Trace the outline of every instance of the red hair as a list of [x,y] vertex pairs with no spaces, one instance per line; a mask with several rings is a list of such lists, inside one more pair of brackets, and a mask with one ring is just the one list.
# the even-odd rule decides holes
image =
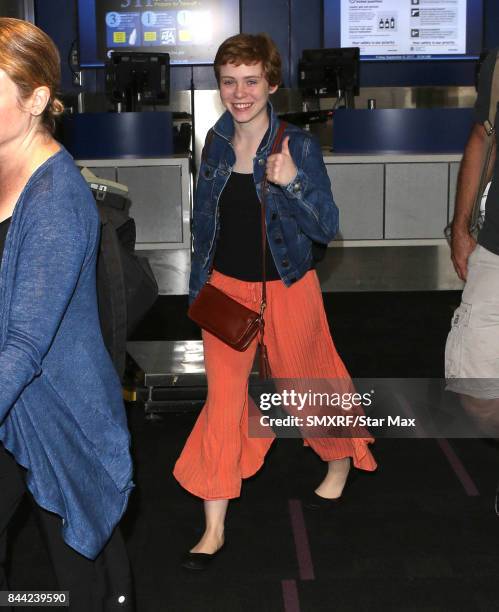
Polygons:
[[220,67],[226,64],[233,64],[237,66],[242,64],[249,65],[255,64],[261,62],[263,67],[264,75],[270,86],[278,86],[282,82],[281,71],[281,57],[276,45],[266,33],[255,34],[257,35],[245,34],[240,34],[230,37],[222,43],[217,52],[214,63],[214,69],[218,84],[220,80]]
[[0,67],[16,85],[19,91],[21,100],[27,99],[37,87],[46,86],[50,92],[50,99],[42,115],[42,122],[45,128],[52,133],[55,128],[55,117],[61,114],[64,109],[62,102],[55,96],[60,83],[60,57],[57,49],[50,37],[41,30],[29,22],[12,18],[0,17]]

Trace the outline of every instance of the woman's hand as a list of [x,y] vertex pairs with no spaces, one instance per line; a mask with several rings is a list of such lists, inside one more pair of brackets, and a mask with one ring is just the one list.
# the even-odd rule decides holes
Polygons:
[[463,281],[467,281],[468,265],[469,257],[476,247],[477,243],[470,233],[467,227],[460,229],[453,225],[451,236],[451,259],[458,277]]
[[278,185],[285,186],[292,182],[296,176],[297,172],[297,168],[293,160],[289,150],[289,136],[286,136],[283,141],[282,144],[281,152],[270,155],[267,159],[266,170],[266,174],[268,181]]

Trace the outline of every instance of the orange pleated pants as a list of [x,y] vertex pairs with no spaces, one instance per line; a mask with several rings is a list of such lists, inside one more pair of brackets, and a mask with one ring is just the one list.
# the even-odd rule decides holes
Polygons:
[[[204,356],[208,387],[207,400],[174,468],[174,476],[183,487],[193,494],[205,500],[237,498],[240,494],[242,479],[254,475],[262,465],[273,438],[248,437],[248,414],[257,408],[250,405],[253,401],[248,395],[248,382],[257,346],[256,338],[245,352],[238,352],[203,330]],[[349,379],[348,373],[334,346],[324,309],[319,282],[315,271],[311,270],[302,279],[287,288],[281,280],[267,282],[267,308],[265,314],[265,338],[273,377],[285,379]],[[372,471],[376,468],[376,463],[368,448],[371,438],[321,438],[307,438],[305,442],[325,461],[351,457],[356,468]],[[239,302],[258,312],[261,296],[261,283],[244,282],[213,271],[211,283]]]

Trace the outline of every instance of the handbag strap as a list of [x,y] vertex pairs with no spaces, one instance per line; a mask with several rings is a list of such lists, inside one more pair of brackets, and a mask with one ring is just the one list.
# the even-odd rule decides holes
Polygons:
[[[263,323],[263,314],[267,304],[266,283],[266,246],[267,242],[266,229],[266,195],[268,188],[268,182],[266,174],[262,186],[261,213],[261,228],[262,250],[262,289],[260,311],[260,315]],[[281,121],[271,150],[271,155],[276,153],[280,150],[284,132],[287,126],[287,122]],[[261,328],[261,335],[263,339],[263,325]]]

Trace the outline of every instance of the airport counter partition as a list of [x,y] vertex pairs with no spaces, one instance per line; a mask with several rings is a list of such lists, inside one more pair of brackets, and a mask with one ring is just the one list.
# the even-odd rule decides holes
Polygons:
[[172,114],[167,112],[129,112],[123,113],[86,113],[69,116],[63,121],[62,142],[73,156],[80,167],[87,166],[96,176],[125,184],[128,188],[132,204],[130,215],[135,219],[137,230],[137,249],[173,249],[190,247],[190,180],[188,155],[173,155],[172,128]]
[[[472,109],[418,109],[352,110],[342,109],[335,112],[333,124],[333,151],[324,151],[325,164],[332,181],[334,197],[340,211],[340,232],[330,246],[343,247],[431,246],[438,248],[450,279],[447,248],[443,234],[444,227],[452,217],[459,164],[472,121]],[[123,183],[129,187],[132,206],[130,213],[137,225],[137,248],[145,251],[157,276],[161,294],[187,294],[191,241],[190,228],[193,179],[188,155],[172,155],[170,113],[141,113],[92,113],[77,115],[66,120],[63,142],[80,166],[87,166],[98,176]]]
[[335,112],[333,120],[333,152],[324,156],[328,172],[332,180],[334,197],[340,210],[340,233],[335,242],[346,242],[350,246],[387,245],[413,245],[438,244],[444,241],[443,230],[453,214],[458,169],[464,147],[473,122],[473,110],[468,108],[400,109],[364,110],[341,109]]

